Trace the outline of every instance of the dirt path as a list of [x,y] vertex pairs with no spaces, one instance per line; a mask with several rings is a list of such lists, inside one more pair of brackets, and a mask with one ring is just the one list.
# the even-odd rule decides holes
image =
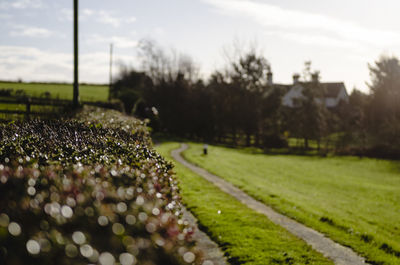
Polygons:
[[366,265],[365,260],[350,249],[339,244],[326,237],[322,234],[291,219],[283,215],[276,212],[271,208],[260,202],[254,199],[230,183],[212,174],[207,171],[188,162],[179,154],[188,148],[187,144],[183,144],[180,148],[172,151],[171,154],[175,160],[187,167],[215,185],[223,191],[231,195],[250,208],[268,217],[273,222],[289,231],[289,232],[302,239],[314,249],[322,254],[326,257],[334,261],[335,264],[342,265]]

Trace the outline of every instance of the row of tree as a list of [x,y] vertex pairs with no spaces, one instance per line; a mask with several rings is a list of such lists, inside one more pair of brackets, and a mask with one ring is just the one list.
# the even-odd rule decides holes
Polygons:
[[297,99],[295,108],[283,107],[282,98],[287,91],[281,86],[270,83],[268,77],[271,67],[265,57],[254,49],[235,55],[222,70],[214,71],[206,82],[199,77],[199,69],[189,56],[179,56],[174,53],[169,54],[151,42],[143,42],[141,48],[141,57],[143,61],[143,70],[122,69],[119,78],[112,84],[111,96],[122,100],[126,112],[151,120],[151,127],[156,131],[178,136],[210,142],[261,147],[285,147],[289,138],[304,139],[304,147],[309,149],[309,141],[314,140],[319,148],[334,148],[338,151],[377,155],[394,154],[400,153],[400,141],[397,136],[400,129],[400,63],[396,57],[382,57],[373,65],[369,66],[371,74],[370,93],[365,94],[355,89],[349,97],[349,102],[343,102],[334,109],[327,109],[320,99],[324,96],[323,87],[316,77],[320,73],[311,71],[310,62],[306,63],[302,76],[304,86],[302,98]]

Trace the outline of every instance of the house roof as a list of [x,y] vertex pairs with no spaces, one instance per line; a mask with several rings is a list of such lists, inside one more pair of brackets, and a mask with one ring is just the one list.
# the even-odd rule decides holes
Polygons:
[[321,83],[322,87],[323,86],[325,93],[324,91],[324,96],[327,97],[336,98],[341,90],[344,86],[344,83],[342,82],[338,82],[336,83]]
[[[321,86],[324,91],[324,97],[329,98],[336,98],[341,90],[345,86],[343,82],[330,82],[326,83],[320,83]],[[286,93],[295,85],[292,84],[287,85],[285,84],[274,84],[274,86],[282,90]],[[301,86],[306,87],[312,85],[312,83],[310,82],[299,82],[298,84]]]
[[291,88],[293,85],[277,84],[273,84],[274,87],[284,91],[284,92],[288,92]]

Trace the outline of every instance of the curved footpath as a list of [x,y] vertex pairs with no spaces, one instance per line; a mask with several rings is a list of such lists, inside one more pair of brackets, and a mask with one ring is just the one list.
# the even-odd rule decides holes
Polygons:
[[187,144],[182,144],[180,148],[172,151],[171,154],[175,160],[212,183],[225,192],[231,195],[250,208],[266,216],[274,223],[284,228],[294,235],[302,239],[314,249],[322,254],[326,257],[334,261],[335,264],[342,265],[363,265],[367,264],[363,258],[359,256],[352,250],[337,243],[326,237],[322,234],[291,219],[283,215],[278,213],[271,208],[256,200],[228,182],[212,174],[207,171],[188,162],[180,154],[189,147]]

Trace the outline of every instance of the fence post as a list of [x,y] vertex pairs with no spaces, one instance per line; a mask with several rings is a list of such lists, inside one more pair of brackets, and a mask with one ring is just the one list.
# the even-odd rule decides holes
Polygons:
[[74,107],[78,107],[79,105],[79,82],[78,73],[79,75],[78,68],[78,54],[78,4],[78,0],[74,0],[73,6],[74,8],[74,31],[73,29],[74,37],[74,73],[73,94],[73,103]]
[[29,120],[30,120],[31,106],[31,98],[27,98],[26,103],[26,119]]

